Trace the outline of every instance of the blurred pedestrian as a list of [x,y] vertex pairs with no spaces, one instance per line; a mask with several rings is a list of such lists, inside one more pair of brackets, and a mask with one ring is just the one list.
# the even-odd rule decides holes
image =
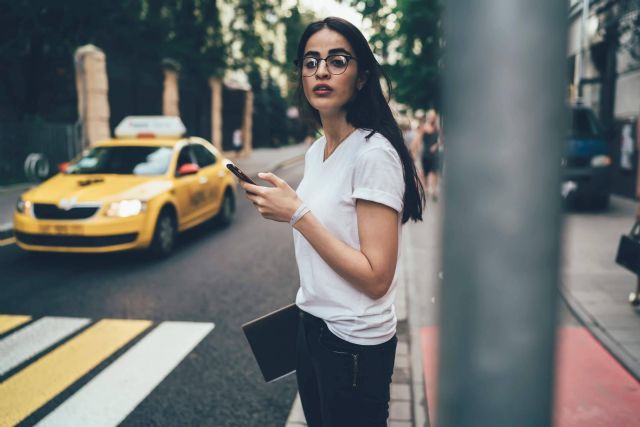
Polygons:
[[298,86],[301,109],[309,114],[324,134],[306,151],[304,177],[296,192],[286,182],[271,173],[258,175],[274,187],[265,187],[242,183],[250,199],[264,218],[289,223],[293,226],[295,254],[301,280],[295,303],[301,310],[297,349],[298,354],[297,381],[303,409],[309,426],[383,427],[387,425],[391,378],[393,371],[397,339],[394,301],[396,288],[401,225],[410,219],[421,220],[424,203],[424,194],[403,137],[383,94],[380,79],[386,76],[363,35],[354,25],[340,18],[331,17],[310,24],[301,36],[297,50]]
[[408,117],[404,117],[399,124],[402,131],[405,144],[413,160],[417,175],[423,188],[426,186],[423,180],[422,163],[420,159],[420,146],[415,142],[417,130],[412,119]]
[[398,124],[402,133],[404,141],[407,148],[412,155],[411,151],[415,135],[415,131],[412,127],[411,120],[407,117],[402,117],[398,122]]
[[427,111],[424,121],[419,128],[415,139],[416,151],[421,153],[423,179],[422,183],[426,185],[426,190],[427,196],[432,198],[432,200],[437,201],[439,194],[439,180],[441,155],[440,155],[443,144],[441,130],[438,121],[438,115],[435,110],[431,109]]

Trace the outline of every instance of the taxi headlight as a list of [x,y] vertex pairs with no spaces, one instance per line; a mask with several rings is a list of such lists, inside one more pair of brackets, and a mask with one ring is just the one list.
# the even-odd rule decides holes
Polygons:
[[111,217],[119,217],[121,218],[134,216],[139,214],[144,211],[146,207],[146,203],[142,201],[138,200],[121,200],[123,201],[114,202],[109,205],[106,211],[106,216]]
[[33,204],[29,201],[26,201],[21,198],[23,197],[21,197],[17,200],[16,207],[16,211],[21,214],[25,213],[29,213],[28,212]]
[[591,166],[594,167],[606,167],[611,165],[611,159],[609,156],[605,155],[600,155],[593,157],[591,161]]

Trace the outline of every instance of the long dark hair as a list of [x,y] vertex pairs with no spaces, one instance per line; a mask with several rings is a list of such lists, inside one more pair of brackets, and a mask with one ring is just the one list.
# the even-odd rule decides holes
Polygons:
[[[402,163],[405,184],[404,205],[402,216],[402,224],[406,223],[410,219],[415,221],[422,220],[422,215],[425,202],[424,190],[419,179],[411,156],[404,142],[402,133],[395,119],[382,90],[380,79],[384,77],[390,100],[392,88],[389,78],[375,58],[367,41],[361,32],[351,23],[343,19],[335,17],[328,17],[323,20],[311,23],[305,30],[300,39],[297,50],[297,64],[301,62],[308,39],[315,33],[324,28],[338,32],[348,40],[354,50],[360,76],[368,74],[365,84],[345,106],[347,113],[346,119],[353,127],[371,130],[367,138],[371,137],[376,132],[381,134],[391,143],[398,153]],[[316,126],[322,126],[321,118],[319,112],[309,104],[302,87],[302,75],[298,66],[298,86],[296,95],[299,108],[303,115]]]

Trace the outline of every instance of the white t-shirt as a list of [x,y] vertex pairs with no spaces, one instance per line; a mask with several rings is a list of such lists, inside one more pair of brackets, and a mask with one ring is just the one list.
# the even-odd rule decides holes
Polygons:
[[[326,139],[322,136],[308,150],[305,157],[304,177],[297,190],[297,194],[307,205],[315,217],[337,238],[356,249],[360,249],[356,209],[356,199],[370,200],[388,206],[401,213],[403,208],[403,199],[405,188],[402,163],[396,150],[383,135],[376,133],[367,140],[368,130],[357,129],[340,144],[327,160],[323,161]],[[349,283],[335,272],[320,256],[300,232],[293,229],[296,258],[300,276],[300,288],[297,293],[296,302],[300,309],[324,320],[331,332],[345,340],[360,345],[374,345],[388,341],[395,334],[397,322],[394,305],[398,272],[397,264],[393,281],[386,295],[375,301]],[[400,213],[398,221],[398,231],[400,239],[401,217]]]

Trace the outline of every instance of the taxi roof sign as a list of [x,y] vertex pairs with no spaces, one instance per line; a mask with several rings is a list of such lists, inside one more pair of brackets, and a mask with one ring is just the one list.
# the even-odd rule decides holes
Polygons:
[[186,129],[180,118],[176,116],[126,116],[115,129],[115,134],[116,138],[138,138],[142,137],[153,138],[178,138],[182,136],[186,133]]

